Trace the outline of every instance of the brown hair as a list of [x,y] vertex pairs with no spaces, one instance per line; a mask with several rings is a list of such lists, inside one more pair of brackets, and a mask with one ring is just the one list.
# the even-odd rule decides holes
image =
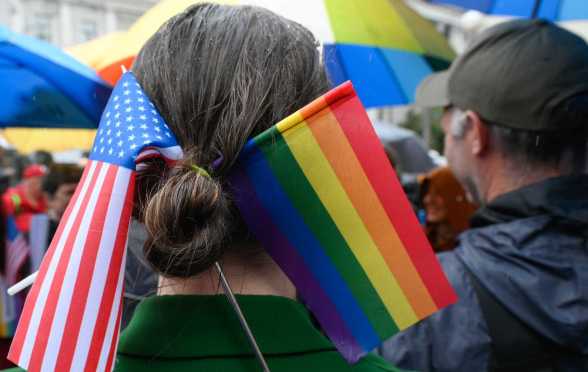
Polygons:
[[435,251],[438,252],[454,249],[457,244],[457,236],[470,227],[469,221],[475,212],[477,207],[469,201],[463,188],[448,166],[435,169],[426,175],[420,177],[420,203],[424,205],[424,198],[429,194],[436,194],[442,201],[447,214],[446,220],[438,223],[434,223],[426,222],[426,233]]
[[[185,277],[194,275],[204,270],[221,257],[238,224],[238,216],[227,192],[226,177],[247,140],[266,129],[327,90],[328,83],[315,40],[311,33],[300,25],[261,8],[245,6],[230,6],[199,4],[172,18],[148,41],[137,57],[133,70],[143,88],[176,136],[185,152],[185,159],[170,170],[157,160],[137,177],[137,215],[143,219],[149,235],[145,248],[146,257],[155,268],[164,275]],[[192,164],[206,169],[212,176],[208,177],[193,170]],[[217,167],[211,166],[216,159],[222,159]]]

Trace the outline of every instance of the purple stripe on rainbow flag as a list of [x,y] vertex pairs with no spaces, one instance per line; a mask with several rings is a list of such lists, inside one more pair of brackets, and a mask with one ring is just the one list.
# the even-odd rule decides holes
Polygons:
[[[297,251],[281,233],[257,196],[253,185],[244,171],[238,170],[232,176],[232,181],[239,184],[239,189],[234,191],[235,203],[243,212],[243,218],[247,221],[257,220],[260,224],[248,225],[255,235],[259,237],[261,243],[268,248],[268,252],[277,262],[289,262],[284,271],[292,281],[296,283],[296,287],[301,296],[307,300],[306,304],[316,317],[323,319],[322,326],[329,335],[333,335],[333,339],[337,340],[336,348],[349,355],[359,355],[362,351],[361,347],[355,342],[354,338],[339,315],[335,306],[328,297]],[[268,230],[259,231],[259,226],[263,226]],[[252,207],[242,207],[247,204]]]
[[[270,168],[260,150],[254,147],[249,155],[247,166],[243,167],[246,171],[257,195],[263,207],[271,217],[276,229],[268,229],[266,225],[262,227],[265,234],[272,234],[283,235],[302,257],[307,268],[318,281],[330,300],[335,306],[338,313],[345,322],[340,325],[346,325],[356,342],[365,350],[371,350],[379,344],[380,339],[358,304],[357,298],[351,293],[348,286],[325,253],[316,238],[308,228],[296,209],[293,207],[278,181],[271,174]],[[281,267],[290,267],[289,261],[281,262],[276,260]],[[324,312],[324,320],[328,321],[332,314]],[[276,249],[284,249],[281,247],[276,245]],[[314,314],[319,318],[318,314]]]
[[[418,224],[362,105],[349,82],[332,90],[254,138],[245,147],[230,178],[232,187],[238,196],[237,205],[249,228],[299,289],[302,297],[344,357],[353,363],[398,331],[406,328],[441,308],[454,302],[456,297],[423,233]],[[309,287],[309,277],[315,283]]]

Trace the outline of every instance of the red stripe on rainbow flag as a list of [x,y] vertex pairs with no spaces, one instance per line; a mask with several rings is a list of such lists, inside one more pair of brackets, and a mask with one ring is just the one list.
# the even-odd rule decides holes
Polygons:
[[[438,308],[442,308],[457,301],[457,297],[442,270],[405,196],[402,188],[391,168],[380,142],[358,97],[354,95],[343,97],[332,93],[325,95],[326,100],[341,126],[354,150],[366,174],[378,196],[405,247]],[[341,87],[346,90],[352,89],[352,85],[348,83]],[[349,124],[350,119],[355,122]]]
[[331,166],[339,181],[345,190],[349,199],[358,213],[384,260],[398,282],[408,301],[419,319],[431,314],[436,310],[436,306],[407,252],[407,248],[398,237],[395,227],[389,219],[384,208],[381,204],[380,200],[367,177],[359,177],[363,173],[363,169],[341,127],[330,107],[325,107],[322,111],[311,116],[306,116],[303,110],[303,116],[307,117],[306,122],[314,137]]

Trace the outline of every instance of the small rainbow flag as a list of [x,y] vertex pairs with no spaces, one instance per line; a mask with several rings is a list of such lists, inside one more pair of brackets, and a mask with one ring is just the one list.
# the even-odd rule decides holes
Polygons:
[[236,203],[249,228],[294,283],[301,297],[343,356],[352,364],[393,335],[457,300],[456,295],[447,280],[419,224],[351,83],[347,81],[248,142],[241,154],[230,179]]

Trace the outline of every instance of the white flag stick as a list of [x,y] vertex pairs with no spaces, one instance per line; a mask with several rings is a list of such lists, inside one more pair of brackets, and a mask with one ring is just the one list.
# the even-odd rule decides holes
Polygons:
[[9,288],[8,287],[7,293],[11,296],[12,296],[20,292],[33,284],[38,274],[38,271],[37,271],[23,279]]

